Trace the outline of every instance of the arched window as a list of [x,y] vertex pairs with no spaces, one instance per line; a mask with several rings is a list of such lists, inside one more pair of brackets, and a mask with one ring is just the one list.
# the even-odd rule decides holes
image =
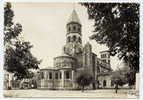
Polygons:
[[49,79],[52,79],[52,72],[50,72],[49,75]]
[[110,64],[110,60],[108,60],[109,65]]
[[73,39],[73,41],[76,41],[76,36],[74,34]]
[[78,39],[81,44],[81,38],[79,36],[79,39]]
[[73,26],[73,31],[76,31],[76,26]]
[[106,63],[106,60],[102,60],[102,61]]
[[69,36],[67,39],[67,42],[70,42],[71,41]]
[[106,87],[106,80],[104,80],[103,83],[103,87]]
[[69,31],[72,29],[69,27],[68,30]]
[[100,87],[100,83],[98,79],[97,84],[98,89]]
[[70,78],[70,74],[69,71],[66,71],[66,79],[69,79]]

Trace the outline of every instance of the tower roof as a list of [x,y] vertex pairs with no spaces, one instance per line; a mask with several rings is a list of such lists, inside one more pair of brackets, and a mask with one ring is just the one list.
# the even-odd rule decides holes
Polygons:
[[92,45],[88,42],[84,45],[88,46],[86,45],[90,46]]
[[68,23],[75,22],[81,24],[80,20],[79,20],[77,12],[74,10],[73,10],[71,15],[68,21]]

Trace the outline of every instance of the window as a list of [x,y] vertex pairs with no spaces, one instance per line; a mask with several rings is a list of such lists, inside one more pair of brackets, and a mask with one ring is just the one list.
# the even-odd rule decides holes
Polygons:
[[103,83],[103,87],[106,87],[106,80],[104,80]]
[[52,73],[50,71],[49,75],[49,79],[52,79]]
[[110,55],[108,53],[108,58],[110,58]]
[[81,38],[79,36],[79,41],[81,44]]
[[100,85],[100,82],[98,80],[97,82],[97,86],[99,89]]
[[106,54],[102,54],[101,57],[102,58],[106,58]]
[[75,25],[74,27],[73,25],[73,31],[77,30],[76,29]]
[[69,79],[70,77],[70,75],[68,71],[66,73],[66,79]]
[[110,64],[110,60],[108,60],[109,65]]
[[106,60],[102,60],[102,61],[106,63]]
[[58,73],[56,71],[55,75],[55,79],[58,79]]
[[76,41],[76,36],[74,34],[73,39],[73,41]]
[[103,58],[103,54],[102,53],[101,58]]
[[67,42],[70,42],[70,37],[68,37],[67,40]]
[[70,26],[68,30],[70,31],[71,30]]

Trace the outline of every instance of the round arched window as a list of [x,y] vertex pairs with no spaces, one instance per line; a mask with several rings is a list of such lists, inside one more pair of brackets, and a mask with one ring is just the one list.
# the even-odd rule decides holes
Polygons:
[[79,36],[79,39],[78,39],[81,44],[81,38]]
[[73,39],[73,41],[76,41],[76,36],[74,34]]
[[66,79],[69,79],[70,78],[70,74],[69,71],[66,71]]
[[69,36],[67,39],[67,42],[70,42],[71,41]]
[[72,29],[69,27],[68,30],[69,31]]
[[73,31],[76,31],[76,26],[73,26]]
[[105,88],[106,84],[106,80],[103,81],[103,85]]

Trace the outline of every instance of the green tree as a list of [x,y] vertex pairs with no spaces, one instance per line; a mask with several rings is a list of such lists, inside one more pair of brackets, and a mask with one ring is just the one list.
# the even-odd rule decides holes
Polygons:
[[13,21],[14,13],[11,8],[11,3],[6,3],[5,7],[4,8],[4,38],[5,54],[4,56],[5,60],[4,64],[4,68],[6,71],[14,73],[14,74],[18,79],[27,78],[30,76],[31,76],[31,71],[30,73],[29,69],[38,69],[38,64],[39,66],[40,62],[37,58],[33,56],[30,50],[33,46],[29,43],[31,42],[24,41],[22,38],[22,28],[21,24],[16,23],[15,25]]
[[117,55],[118,55],[119,59],[123,59],[124,62],[128,64],[128,65],[134,73],[132,74],[134,74],[139,71],[139,4],[135,3],[83,3],[81,4],[87,8],[87,12],[89,16],[89,19],[94,21],[94,31],[90,39],[93,39],[97,41],[97,43],[101,44],[105,44],[110,49],[110,53],[112,56]]
[[86,73],[83,73],[79,75],[76,79],[77,84],[81,87],[82,92],[84,92],[85,86],[88,86],[92,83],[93,79],[93,78],[90,74]]

